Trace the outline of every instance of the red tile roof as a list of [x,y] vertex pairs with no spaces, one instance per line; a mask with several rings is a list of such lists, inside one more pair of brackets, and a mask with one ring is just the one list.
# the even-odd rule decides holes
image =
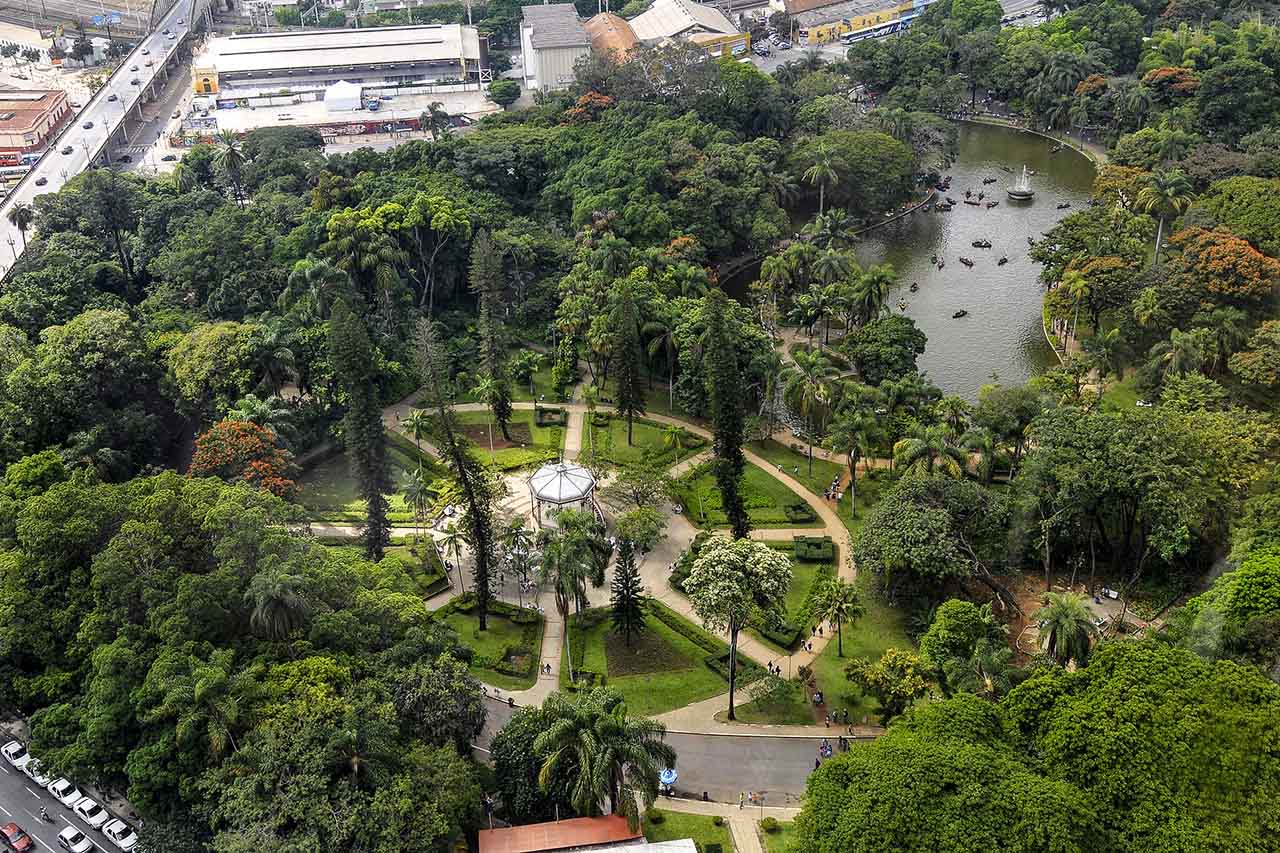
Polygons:
[[629,830],[625,819],[617,814],[602,817],[581,818],[491,830],[480,830],[479,835],[479,853],[539,853],[577,847],[611,844],[642,838],[642,833]]

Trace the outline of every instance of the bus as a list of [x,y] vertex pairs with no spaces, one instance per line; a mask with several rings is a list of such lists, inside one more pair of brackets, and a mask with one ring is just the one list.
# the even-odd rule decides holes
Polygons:
[[869,39],[875,39],[901,32],[909,28],[914,16],[899,18],[870,27],[843,34],[839,39],[843,44],[849,45]]
[[15,165],[13,166],[7,165],[5,166],[0,166],[0,180],[14,182],[18,180],[30,170],[30,165]]
[[22,155],[21,160],[21,164],[25,166],[33,165],[38,162],[42,155],[40,153],[30,152]]

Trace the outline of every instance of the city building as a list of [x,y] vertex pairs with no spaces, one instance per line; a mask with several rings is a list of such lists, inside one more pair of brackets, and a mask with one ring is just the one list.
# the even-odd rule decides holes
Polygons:
[[655,0],[648,10],[627,22],[638,40],[647,45],[658,45],[673,41],[684,41],[701,45],[711,56],[747,54],[750,44],[750,36],[742,32],[716,7],[687,0]]
[[65,92],[60,90],[9,90],[0,92],[0,153],[13,155],[42,151],[67,123],[75,116]]
[[570,3],[523,6],[520,28],[520,40],[523,62],[524,86],[545,91],[564,88],[575,80],[574,69],[579,59],[590,55],[592,47],[591,39],[578,16],[575,6]]
[[550,853],[554,851],[589,851],[593,853],[697,853],[698,848],[693,839],[648,843],[641,832],[630,830],[623,816],[615,814],[601,817],[579,818],[498,829],[482,830],[478,833],[479,853]]
[[40,53],[39,62],[48,63],[50,59],[48,52],[54,43],[52,38],[46,37],[41,31],[20,25],[0,21],[0,47],[9,46],[17,47],[20,56],[23,51],[33,49]]
[[931,0],[862,0],[787,0],[770,0],[770,9],[784,12],[791,17],[797,40],[803,44],[819,44],[833,41],[847,34],[862,35],[877,34],[878,28],[895,29],[905,27],[925,9]]
[[639,40],[627,21],[614,13],[604,12],[591,18],[583,25],[590,39],[593,53],[601,55],[613,55],[616,60],[623,61],[638,44]]
[[208,39],[204,51],[193,60],[193,85],[196,93],[243,98],[270,94],[319,92],[340,81],[369,85],[417,85],[443,83],[485,83],[491,80],[488,58],[488,41],[474,28],[453,23],[360,29],[314,30],[237,35]]

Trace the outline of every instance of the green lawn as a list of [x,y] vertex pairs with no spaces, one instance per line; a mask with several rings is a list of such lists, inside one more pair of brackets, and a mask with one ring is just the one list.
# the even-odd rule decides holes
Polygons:
[[[787,505],[808,503],[780,481],[755,465],[748,464],[745,469],[742,495],[751,523],[756,528],[802,528],[823,526],[819,519],[801,522],[789,520],[784,510]],[[706,529],[728,526],[721,504],[720,493],[709,466],[704,464],[691,471],[677,483],[676,493],[693,525]]]
[[[790,696],[780,701],[751,700],[749,692],[739,692],[736,696],[735,717],[738,722],[749,724],[790,725],[812,725],[816,722],[814,714],[799,684],[793,684]],[[716,719],[723,722],[727,720],[727,709],[714,714]]]
[[514,438],[521,435],[528,435],[528,445],[495,449],[491,454],[488,442],[489,438],[488,428],[491,424],[495,447],[502,443],[500,430],[487,411],[456,412],[456,418],[461,428],[476,427],[467,431],[474,446],[473,455],[485,462],[492,461],[500,470],[510,470],[533,466],[558,457],[563,447],[565,428],[536,426],[534,412],[530,410],[518,410],[513,412],[510,422]]
[[764,458],[776,469],[779,465],[816,495],[822,495],[829,487],[833,479],[845,473],[845,466],[816,457],[812,460],[812,474],[810,468],[806,445],[802,445],[802,452],[797,452],[771,438],[764,441],[749,442],[747,449]]
[[[782,605],[784,618],[798,626],[806,624],[811,620],[803,610],[814,582],[820,577],[826,578],[833,574],[832,564],[806,561],[798,561],[794,559],[794,547],[789,542],[784,547],[777,543],[769,543],[785,554],[792,560],[792,578]],[[763,643],[776,650],[784,657],[791,650],[783,648],[752,627],[747,631]]]
[[512,382],[512,401],[532,401],[538,399],[541,395],[547,403],[555,400],[552,382],[552,368],[548,366],[536,371],[533,375],[534,390],[531,394],[529,383]]
[[1111,382],[1103,393],[1102,402],[1103,408],[1111,410],[1129,409],[1135,407],[1139,397],[1136,387],[1136,377],[1132,376],[1119,382]]
[[766,853],[786,853],[788,846],[796,833],[793,822],[779,822],[777,832],[769,833],[760,830],[759,835],[763,841]]
[[[661,659],[652,658],[646,673],[618,676],[610,672],[606,643],[611,627],[608,618],[583,630],[571,619],[570,645],[578,668],[606,675],[607,686],[617,689],[627,701],[628,709],[633,714],[653,716],[727,691],[727,682],[704,664],[703,660],[710,652],[650,614],[646,619],[646,632],[652,632],[654,643],[665,651]],[[562,688],[569,685],[568,649],[562,653],[560,681]],[[693,632],[707,636],[727,651],[727,646],[681,618]],[[615,652],[621,652],[620,646],[614,645]]]
[[[309,468],[299,479],[300,490],[299,501],[306,511],[309,519],[316,521],[345,522],[358,522],[366,519],[365,503],[358,493],[356,481],[352,474],[345,454],[339,453]],[[393,524],[410,525],[414,523],[412,512],[405,502],[402,492],[409,481],[410,472],[419,467],[413,447],[404,448],[394,441],[390,441],[386,450],[395,492],[389,496],[389,518]],[[434,461],[424,456],[422,461],[434,475],[438,476],[440,472]]]
[[[505,617],[491,613],[487,615],[485,631],[480,631],[475,613],[466,613],[454,611],[447,614],[442,620],[457,633],[461,643],[471,648],[477,657],[472,663],[471,670],[474,675],[486,683],[506,690],[522,690],[531,687],[536,682],[536,662],[540,657],[543,629],[541,620],[529,627],[518,625]],[[531,650],[535,663],[528,677],[519,677],[500,672],[492,668],[492,662],[500,661],[509,647],[522,645],[527,638],[533,639]]]
[[731,832],[727,822],[720,826],[714,825],[713,816],[682,813],[664,810],[658,810],[663,816],[661,823],[654,823],[645,817],[642,828],[646,839],[650,842],[672,841],[691,837],[697,845],[699,851],[704,851],[708,844],[719,844],[724,853],[731,853],[735,849],[732,840]]
[[[638,418],[632,422],[632,444],[627,443],[627,426],[625,418],[612,415],[606,427],[591,426],[589,434],[584,436],[582,453],[588,453],[593,446],[598,457],[613,464],[618,465],[640,460],[647,454],[656,461],[665,464],[674,464],[677,453],[664,447],[667,426]],[[684,430],[684,448],[679,455],[682,460],[703,451],[707,444],[705,440]]]

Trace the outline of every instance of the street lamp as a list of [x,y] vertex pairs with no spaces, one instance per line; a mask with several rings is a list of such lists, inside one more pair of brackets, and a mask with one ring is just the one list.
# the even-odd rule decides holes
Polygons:
[[6,241],[11,249],[13,257],[16,262],[16,247],[15,249],[16,242],[11,235],[6,238]]

